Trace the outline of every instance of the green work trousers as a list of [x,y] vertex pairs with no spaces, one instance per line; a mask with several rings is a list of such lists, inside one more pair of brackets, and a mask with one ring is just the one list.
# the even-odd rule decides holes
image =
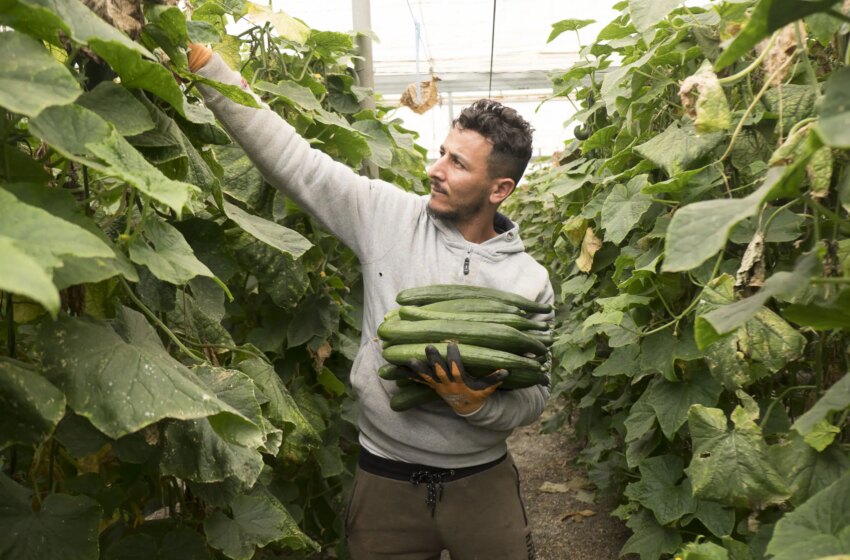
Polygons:
[[357,468],[345,521],[348,549],[353,560],[439,560],[443,550],[448,550],[452,560],[531,560],[535,558],[533,540],[521,496],[519,474],[509,454],[504,460],[487,470],[440,484],[415,483],[376,475]]

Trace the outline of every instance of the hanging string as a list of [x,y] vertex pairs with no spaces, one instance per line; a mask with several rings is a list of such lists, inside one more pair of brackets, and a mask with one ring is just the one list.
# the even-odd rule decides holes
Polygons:
[[418,21],[414,21],[415,25],[416,57],[415,67],[416,98],[417,103],[421,103],[421,85],[419,63],[419,49],[421,37],[420,32],[420,25]]
[[493,67],[494,54],[495,32],[496,12],[497,0],[493,0],[493,15],[492,20],[491,41],[490,64],[489,72],[488,93],[488,100],[491,96],[492,87]]

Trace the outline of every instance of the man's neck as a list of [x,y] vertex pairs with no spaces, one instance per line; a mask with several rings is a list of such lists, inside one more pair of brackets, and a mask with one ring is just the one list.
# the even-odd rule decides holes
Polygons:
[[477,244],[482,243],[498,235],[494,227],[494,215],[480,215],[467,220],[454,222],[455,227],[466,241]]

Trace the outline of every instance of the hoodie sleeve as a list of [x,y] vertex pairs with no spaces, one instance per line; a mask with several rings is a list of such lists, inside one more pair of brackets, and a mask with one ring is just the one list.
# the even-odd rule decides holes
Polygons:
[[[518,427],[533,423],[542,413],[550,393],[548,388],[539,385],[510,391],[497,391],[487,398],[484,405],[477,411],[464,417],[470,424],[494,430],[512,430]],[[547,280],[546,285],[537,300],[542,303],[554,304],[554,293],[551,283]],[[542,320],[551,321],[555,313],[552,312],[546,315],[539,315],[532,317],[536,320]]]
[[[265,105],[258,109],[236,103],[209,86],[198,85],[207,105],[229,133],[243,149],[269,183],[289,196],[303,209],[352,249],[363,263],[371,260],[375,254],[383,254],[387,236],[376,236],[377,225],[388,222],[398,223],[417,210],[418,196],[404,191],[386,182],[361,176],[348,167],[309,145],[288,122]],[[199,72],[202,76],[227,84],[236,85],[248,90],[247,83],[216,54]]]

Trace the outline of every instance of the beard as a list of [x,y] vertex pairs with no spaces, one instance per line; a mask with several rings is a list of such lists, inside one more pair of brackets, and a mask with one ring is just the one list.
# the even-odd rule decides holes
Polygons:
[[433,199],[428,201],[428,209],[433,216],[442,220],[455,223],[465,221],[481,212],[484,207],[488,199],[488,194],[483,194],[479,198],[472,200],[450,209],[438,209],[433,206]]

